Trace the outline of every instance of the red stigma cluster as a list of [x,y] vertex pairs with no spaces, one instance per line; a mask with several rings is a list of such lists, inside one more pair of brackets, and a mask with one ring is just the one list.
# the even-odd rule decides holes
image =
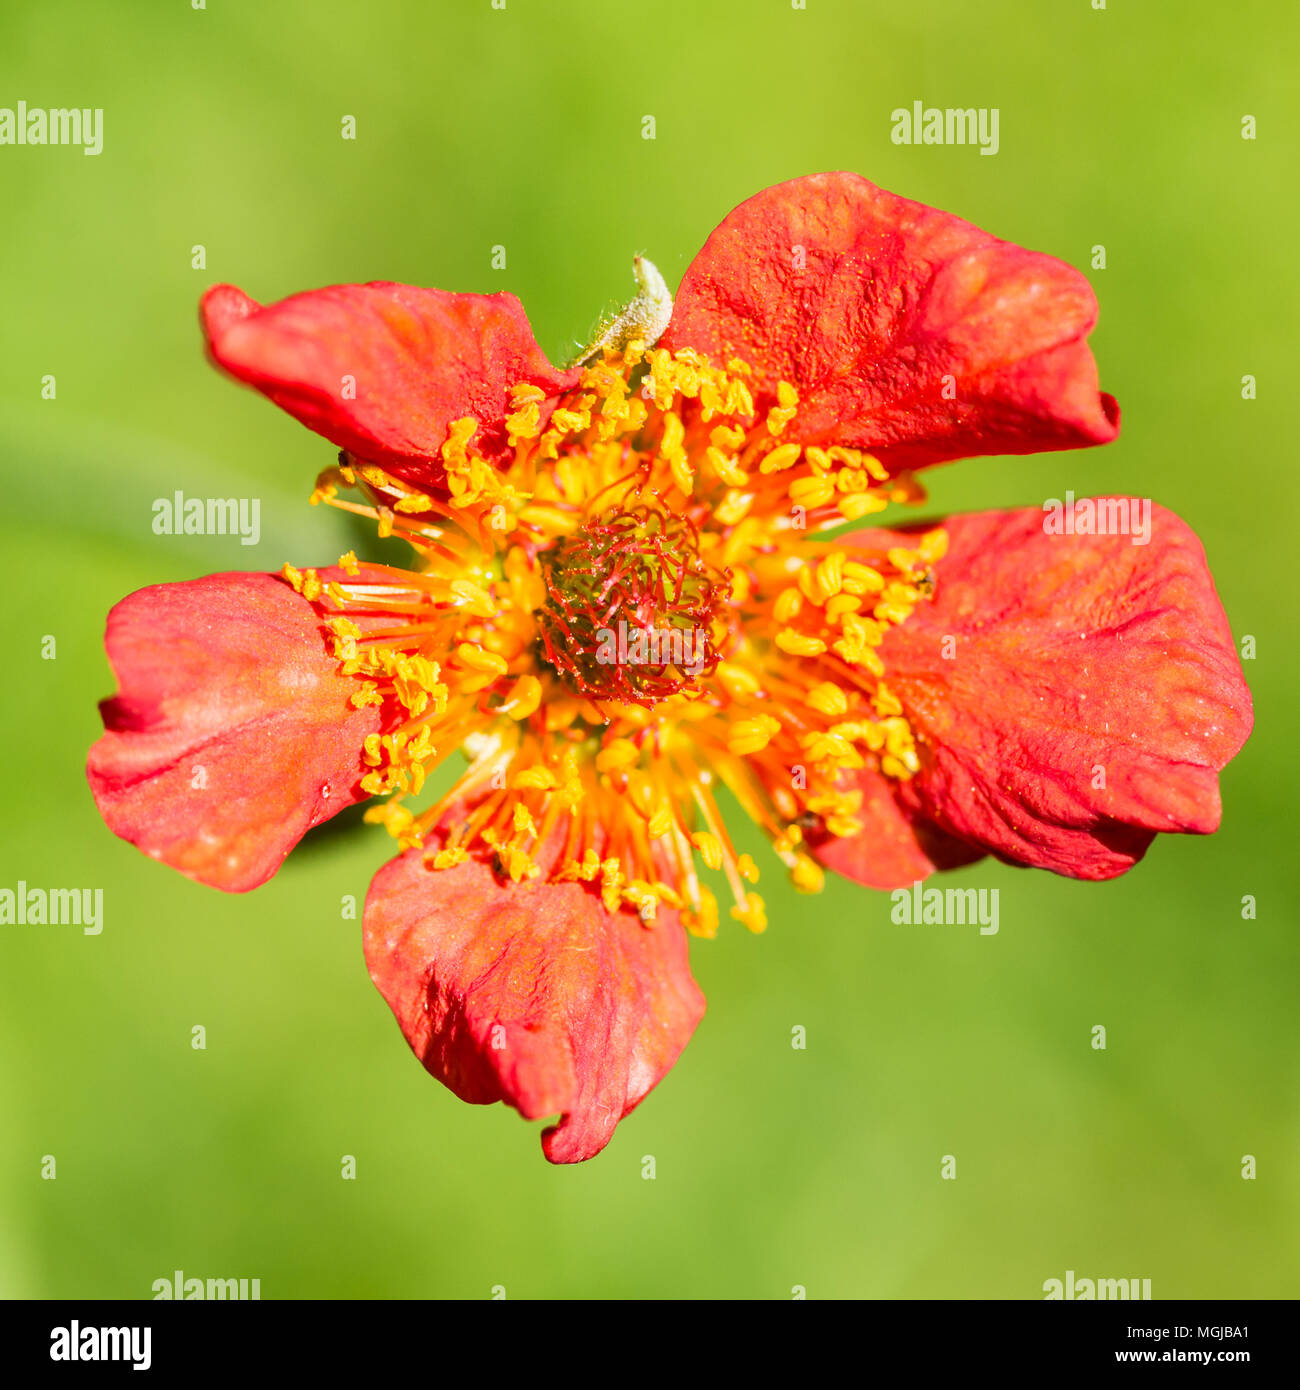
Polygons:
[[716,644],[726,620],[721,616],[730,590],[729,574],[713,569],[700,558],[697,528],[688,518],[641,505],[607,511],[560,539],[538,558],[548,598],[538,617],[542,653],[547,663],[579,693],[594,699],[651,706],[674,695],[689,692],[714,671],[721,656]]

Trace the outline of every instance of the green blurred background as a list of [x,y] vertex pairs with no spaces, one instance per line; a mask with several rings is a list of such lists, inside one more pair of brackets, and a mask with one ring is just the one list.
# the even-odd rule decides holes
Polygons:
[[[366,3],[46,3],[7,6],[0,21],[0,105],[104,107],[105,151],[0,147],[0,425],[4,446],[8,659],[1,885],[102,886],[107,926],[99,938],[53,927],[0,927],[0,1295],[145,1297],[169,1273],[260,1278],[264,1297],[621,1297],[977,1297],[1036,1298],[1052,1276],[1150,1277],[1156,1298],[1299,1293],[1294,745],[1276,722],[1300,675],[1293,607],[1295,255],[1298,10],[1284,0],[1109,0],[872,3],[772,0],[523,0]],[[677,1068],[591,1164],[555,1170],[514,1111],[466,1107],[422,1073],[365,974],[358,924],[339,915],[389,853],[383,832],[354,825],[317,832],[254,896],[227,897],[175,876],[112,837],[98,820],[81,771],[111,679],[100,645],[105,611],[128,590],[219,569],[330,561],[351,539],[339,515],[305,505],[330,446],[205,365],[194,318],[202,288],[229,279],[263,300],[328,283],[378,278],[521,295],[543,345],[557,358],[631,288],[630,257],[645,251],[672,283],[729,208],[776,180],[841,167],[1088,270],[1103,308],[1094,349],[1126,416],[1122,440],[1105,451],[964,463],[929,473],[932,512],[1037,503],[1066,491],[1148,494],[1187,517],[1203,538],[1235,633],[1256,636],[1257,733],[1223,778],[1225,827],[1210,840],[1164,838],[1125,880],[1090,886],[985,863],[949,881],[1001,890],[1001,932],[892,926],[888,899],[838,883],[817,900],[794,897],[743,826],[738,838],[763,861],[772,928],[760,939],[733,925],[692,955],[711,1008]],[[262,498],[263,541],[154,536],[150,502],[175,490]],[[891,145],[889,111],[914,102],[1001,109],[1001,151]]]

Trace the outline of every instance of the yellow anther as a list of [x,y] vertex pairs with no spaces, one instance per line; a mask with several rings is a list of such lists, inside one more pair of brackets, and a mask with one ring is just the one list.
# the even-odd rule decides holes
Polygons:
[[877,482],[887,482],[890,477],[888,469],[873,455],[865,453],[860,453],[858,459],[859,464],[866,469]]
[[782,591],[778,596],[773,606],[773,614],[776,620],[784,624],[790,622],[799,612],[803,605],[803,596],[797,587],[789,587]]
[[800,856],[790,871],[790,879],[797,891],[810,894],[822,892],[824,884],[824,871],[811,858]]
[[876,652],[869,647],[856,654],[853,664],[857,665],[878,677],[884,675],[884,666],[883,662]]
[[858,595],[883,591],[885,584],[884,579],[878,571],[863,563],[856,561],[846,561],[843,567],[843,587],[846,592]]
[[775,436],[781,434],[789,422],[797,414],[798,394],[795,388],[784,380],[778,384],[778,404],[769,410],[766,423],[768,431]]
[[761,689],[759,678],[750,670],[731,662],[719,663],[716,674],[731,698],[740,700],[753,695]]
[[577,529],[580,521],[579,517],[558,508],[532,505],[523,508],[519,513],[519,520],[554,538]]
[[469,857],[467,851],[459,846],[439,851],[429,860],[424,861],[430,863],[435,870],[444,870],[454,867],[467,861]]
[[761,715],[754,718],[737,721],[728,728],[727,745],[730,752],[738,756],[744,756],[760,751],[767,746],[775,735],[780,732],[781,726],[779,720],[767,715]]
[[441,455],[445,462],[462,461],[466,458],[466,446],[478,428],[478,421],[472,417],[464,417],[449,424],[447,436],[441,448]]
[[810,509],[822,506],[834,496],[834,484],[826,477],[807,477],[798,479],[791,483],[787,494],[794,503]]
[[719,919],[719,910],[717,900],[714,893],[702,889],[698,908],[683,915],[684,923],[691,934],[699,938],[710,939],[716,937]]
[[827,556],[816,566],[816,575],[819,586],[828,597],[838,593],[842,587],[845,556],[841,550]]
[[524,675],[517,680],[512,687],[508,696],[499,708],[499,712],[507,715],[518,722],[531,716],[540,707],[542,692],[541,682],[533,675]]
[[554,772],[545,766],[535,765],[514,773],[510,780],[511,788],[519,790],[552,790],[560,784]]
[[509,663],[498,653],[487,651],[481,647],[469,642],[461,642],[456,649],[456,654],[460,662],[471,670],[494,677],[506,674]]
[[741,381],[732,378],[728,386],[726,402],[726,412],[734,416],[752,416],[754,409],[753,399],[748,387]]
[[946,556],[948,545],[948,534],[944,529],[940,528],[929,532],[920,538],[917,549],[922,560],[929,564],[934,564]]
[[540,408],[536,402],[530,402],[505,419],[511,446],[517,443],[522,439],[533,439],[540,433]]
[[705,456],[710,465],[721,480],[730,487],[743,487],[748,481],[748,474],[739,467],[735,458],[726,454],[715,446],[710,446],[705,452]]
[[540,872],[539,868],[528,854],[520,848],[513,847],[506,852],[504,859],[504,866],[511,880],[516,883],[529,879],[537,877]]
[[653,779],[646,771],[634,771],[628,775],[627,787],[628,797],[641,815],[647,819],[654,813],[657,796],[657,790]]
[[902,623],[910,616],[914,609],[914,603],[900,598],[889,598],[877,604],[872,611],[875,618],[889,625],[896,625]]
[[560,408],[553,412],[550,422],[551,427],[565,434],[574,434],[586,429],[591,425],[591,413],[589,409],[585,408],[577,410]]
[[799,570],[796,581],[800,591],[809,602],[819,607],[824,604],[830,594],[823,588],[816,569],[806,567]]
[[716,871],[721,867],[723,860],[723,853],[721,843],[716,836],[708,832],[698,832],[691,835],[691,842],[700,854],[706,866],[710,869]]
[[833,682],[822,682],[809,691],[808,702],[814,709],[828,717],[835,718],[847,713],[848,704],[845,692]]
[[620,738],[607,743],[596,755],[596,767],[599,772],[608,772],[624,769],[639,762],[640,753],[636,745],[629,740]]
[[801,445],[789,443],[781,445],[774,449],[763,458],[760,464],[760,473],[767,475],[786,470],[797,462],[801,453]]
[[393,502],[394,512],[406,514],[425,512],[431,510],[434,504],[432,499],[429,495],[421,493],[410,493]]
[[[685,433],[683,424],[679,416],[674,412],[670,411],[664,414],[663,429],[659,449],[660,457],[669,458],[682,447]],[[720,432],[715,430],[714,436]]]
[[690,496],[693,491],[695,475],[684,454],[672,458],[669,466],[674,483],[684,495]]
[[766,930],[767,920],[763,899],[756,894],[748,893],[743,904],[735,906],[731,909],[730,915],[749,929],[753,933],[757,934]]
[[820,639],[788,628],[783,628],[776,638],[776,645],[787,654],[798,656],[818,656],[827,650],[826,643]]
[[394,838],[401,838],[411,830],[415,819],[409,810],[396,799],[370,806],[364,813],[363,818],[367,823],[383,825]]
[[829,453],[826,449],[812,445],[808,445],[805,450],[805,456],[810,465],[819,473],[828,472],[833,466]]
[[358,709],[370,706],[382,706],[383,698],[374,683],[368,681],[362,683],[360,688],[349,696],[349,702],[353,707]]
[[900,716],[903,711],[903,706],[894,693],[881,682],[877,687],[873,700],[874,709],[883,717]]
[[801,746],[814,763],[833,765],[839,767],[854,767],[861,766],[861,759],[846,738],[827,732],[811,731],[800,739]]
[[739,449],[744,444],[747,437],[745,431],[738,428],[720,425],[713,428],[710,433],[710,443],[725,452],[733,452]]
[[467,579],[454,579],[448,588],[453,602],[462,607],[475,616],[488,618],[497,616],[498,609],[492,598],[479,584]]
[[862,601],[860,597],[845,593],[838,593],[826,602],[825,609],[828,621],[835,622],[842,618],[845,614],[854,613],[860,608]]
[[753,494],[731,489],[714,508],[714,518],[723,525],[730,526],[737,524],[747,513],[754,500]]

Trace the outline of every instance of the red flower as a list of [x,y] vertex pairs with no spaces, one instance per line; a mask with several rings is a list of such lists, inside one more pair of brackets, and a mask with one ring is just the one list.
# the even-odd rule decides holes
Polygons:
[[[195,879],[237,891],[265,881],[308,827],[363,798],[405,851],[374,878],[364,916],[369,969],[421,1062],[463,1099],[562,1117],[542,1141],[556,1163],[590,1158],[674,1062],[704,1010],[688,968],[685,933],[714,934],[719,905],[701,869],[724,876],[736,920],[763,929],[757,864],[733,848],[713,793],[721,783],[763,829],[800,890],[817,891],[822,863],[874,888],[894,888],[985,854],[1090,880],[1124,873],[1159,831],[1211,832],[1219,821],[1217,776],[1250,732],[1250,699],[1198,541],[1179,518],[1129,499],[1081,505],[1058,527],[1040,509],[954,518],[926,528],[823,533],[923,495],[907,471],[961,456],[1078,447],[1112,440],[1119,418],[1086,347],[1096,301],[1078,272],[846,174],[826,174],[770,188],[729,215],[688,270],[672,310],[655,268],[638,261],[642,293],[571,369],[547,363],[516,300],[380,284],[334,287],[262,307],[228,286],[204,297],[204,322],[213,358],[344,450],[312,498],[367,515],[414,549],[409,570],[342,558],[337,568],[212,578],[139,591],[113,609],[106,641],[120,684],[88,768],[97,803],[112,829]],[[428,772],[461,747],[470,765],[441,798],[412,810]],[[1104,522],[1142,515],[1141,534]]]

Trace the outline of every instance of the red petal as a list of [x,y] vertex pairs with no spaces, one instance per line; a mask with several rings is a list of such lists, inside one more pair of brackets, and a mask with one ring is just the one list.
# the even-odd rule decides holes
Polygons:
[[[888,635],[880,649],[888,684],[900,697],[921,747],[922,771],[898,792],[906,809],[1009,861],[1086,879],[1113,878],[1139,860],[1157,831],[1212,832],[1220,821],[1217,774],[1243,745],[1252,725],[1251,699],[1199,540],[1178,516],[1153,505],[1149,545],[1135,545],[1131,535],[1089,536],[1045,534],[1043,509],[985,513],[948,519],[949,552],[936,568],[936,597]],[[905,532],[866,532],[851,539],[869,547],[908,542]]]
[[[854,173],[828,173],[794,180],[765,190],[736,208],[713,233],[683,278],[663,346],[697,348],[721,363],[736,354],[756,368],[758,407],[769,405],[778,380],[791,382],[800,392],[799,413],[789,428],[791,438],[867,448],[894,472],[972,455],[1033,452],[1109,442],[1118,433],[1118,407],[1098,390],[1096,366],[1084,339],[1096,322],[1097,304],[1084,275],[1058,260],[997,239],[956,217],[884,191]],[[955,396],[945,399],[945,378],[951,379]]]
[[410,851],[382,868],[371,885],[365,912],[365,951],[372,979],[392,1009],[410,1046],[427,1069],[462,1099],[474,1103],[508,1102],[528,1120],[559,1113],[561,1120],[542,1134],[545,1156],[557,1164],[590,1159],[608,1143],[619,1120],[635,1107],[672,1066],[703,1014],[705,1000],[689,973],[686,935],[676,915],[664,910],[650,927],[625,911],[609,915],[585,885],[536,882],[502,886],[484,863],[471,861],[452,869],[431,872],[422,864],[427,851]]
[[90,751],[87,773],[97,805],[109,828],[147,853],[201,882],[231,891],[249,890],[267,880],[306,831],[366,796],[359,787],[363,738],[380,727],[379,711],[349,706],[357,681],[338,675],[313,606],[276,575],[229,573],[142,589],[120,602],[109,614],[105,644],[121,690],[100,705],[107,731]]
[[891,890],[921,881],[937,870],[957,867],[980,858],[984,851],[949,837],[928,821],[905,810],[894,796],[896,784],[873,769],[859,773],[854,784],[863,791],[862,808],[853,818],[863,823],[860,832],[848,838],[811,833],[807,842],[820,863],[854,882],[873,889]]
[[[554,370],[536,343],[523,308],[513,294],[459,294],[380,282],[342,286],[301,293],[263,308],[232,286],[217,286],[205,294],[200,311],[213,358],[229,373],[258,389],[300,421],[363,460],[388,466],[414,482],[434,485],[443,475],[437,456],[451,421],[473,415],[481,425],[473,445],[487,458],[497,459],[507,447],[505,422],[511,386],[529,381],[552,397],[576,380],[578,373]],[[354,382],[355,398],[344,397],[345,377]]]

